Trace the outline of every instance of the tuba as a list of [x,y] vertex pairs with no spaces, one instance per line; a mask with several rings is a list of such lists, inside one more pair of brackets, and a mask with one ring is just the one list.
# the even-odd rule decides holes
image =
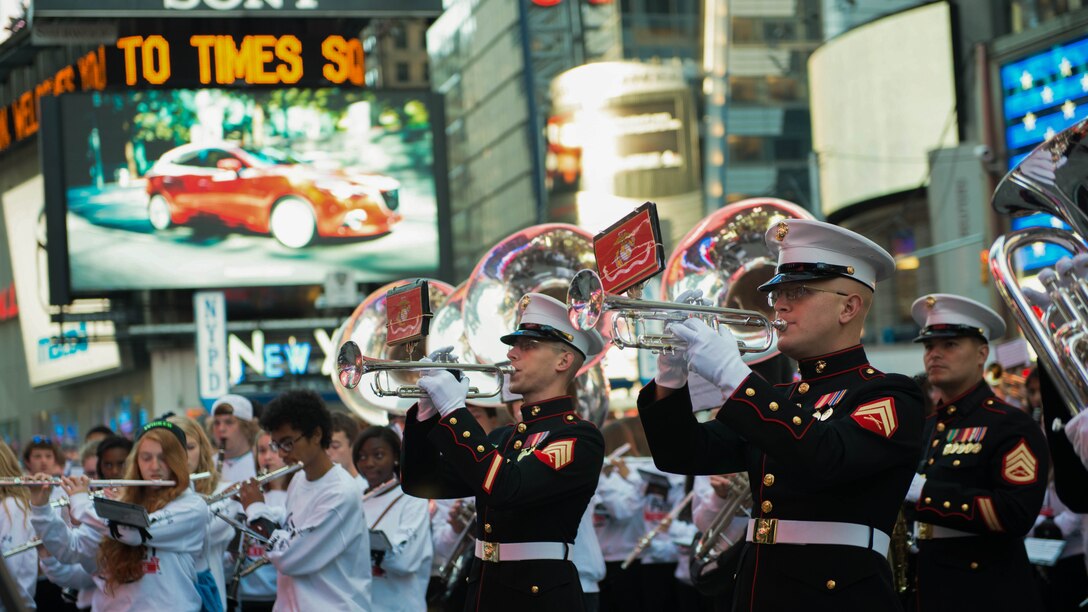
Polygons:
[[[798,205],[779,199],[761,197],[742,200],[721,208],[703,219],[679,242],[667,261],[662,280],[662,300],[672,300],[688,289],[699,289],[712,307],[740,311],[757,311],[769,321],[776,319],[765,296],[756,289],[773,276],[777,265],[777,252],[765,243],[765,234],[768,229],[784,219],[814,219],[812,215]],[[772,336],[769,342],[764,339],[769,329],[758,326],[739,326],[731,328],[738,341],[748,346],[765,345],[764,350],[743,352],[742,358],[749,365],[765,361],[778,354],[776,339]]]
[[[406,360],[406,346],[390,347],[386,345],[386,295],[390,289],[406,284],[410,280],[399,280],[381,287],[366,297],[334,335],[332,346],[341,347],[349,340],[357,344],[363,355],[383,360]],[[388,413],[405,414],[407,406],[396,397],[381,397],[368,385],[360,385],[352,390],[340,384],[339,371],[334,371],[331,376],[334,389],[348,408],[371,424],[383,425],[388,423]],[[454,291],[452,286],[442,281],[428,280],[429,297],[432,308],[440,308]],[[418,372],[400,372],[395,375],[405,384],[411,384],[418,380]]]
[[[1069,225],[1071,229],[1044,227],[1026,228],[998,237],[990,249],[989,266],[999,293],[1010,307],[1016,320],[1042,363],[1052,375],[1054,383],[1066,404],[1074,414],[1088,406],[1088,242],[1088,119],[1061,132],[1035,149],[1004,177],[994,194],[992,203],[995,210],[1003,214],[1042,212],[1052,215]],[[1038,276],[1044,291],[1021,285],[1013,266],[1013,257],[1018,250],[1041,242],[1054,244],[1073,254],[1072,259],[1065,258],[1053,269],[1043,270]]]

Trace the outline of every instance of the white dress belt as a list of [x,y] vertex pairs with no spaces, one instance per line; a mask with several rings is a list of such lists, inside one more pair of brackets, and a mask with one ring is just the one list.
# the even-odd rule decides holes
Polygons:
[[499,543],[476,540],[475,547],[475,556],[481,560],[493,562],[508,561],[543,560],[565,560],[569,558],[568,545],[562,542],[535,542],[513,543]]
[[751,542],[767,544],[790,544],[843,545],[870,549],[887,558],[891,536],[882,531],[866,525],[839,522],[761,519],[749,519],[746,539]]

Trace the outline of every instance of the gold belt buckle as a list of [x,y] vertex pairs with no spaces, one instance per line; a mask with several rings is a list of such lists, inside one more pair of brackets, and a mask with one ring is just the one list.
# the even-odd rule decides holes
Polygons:
[[482,553],[482,560],[496,563],[499,562],[499,548],[498,544],[491,542],[484,542]]
[[917,525],[918,529],[917,540],[931,540],[933,537],[933,525],[931,524],[919,522]]
[[757,544],[776,544],[777,519],[772,519],[760,518],[756,520],[753,536],[753,542]]

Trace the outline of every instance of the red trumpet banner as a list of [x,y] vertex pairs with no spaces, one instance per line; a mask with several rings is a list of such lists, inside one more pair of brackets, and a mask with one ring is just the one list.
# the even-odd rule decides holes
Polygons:
[[605,292],[609,294],[619,294],[655,275],[664,268],[664,250],[661,240],[656,204],[647,201],[631,213],[594,237],[593,247],[599,275]]
[[391,290],[386,294],[387,334],[386,345],[393,346],[420,340],[427,335],[431,313],[429,303],[428,282],[420,280]]

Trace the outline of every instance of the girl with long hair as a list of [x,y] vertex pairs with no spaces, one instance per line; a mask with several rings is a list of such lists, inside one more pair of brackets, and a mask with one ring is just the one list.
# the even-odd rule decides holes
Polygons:
[[[198,588],[204,601],[204,611],[227,610],[226,581],[224,566],[225,555],[236,530],[225,521],[217,517],[217,513],[233,518],[243,511],[237,500],[228,498],[210,506],[203,554],[197,557]],[[193,489],[202,496],[213,495],[228,487],[231,483],[222,482],[216,469],[213,446],[202,428],[192,419],[182,416],[172,416],[168,420],[184,430],[186,437],[187,464],[191,474],[209,472],[211,477],[193,481]],[[217,599],[219,607],[215,608],[215,602],[209,599]]]
[[389,427],[371,426],[361,433],[352,446],[352,459],[358,471],[368,482],[364,498],[364,512],[371,532],[380,532],[388,543],[387,550],[371,550],[372,570],[372,601],[376,609],[392,612],[421,612],[426,610],[425,596],[430,575],[433,546],[431,538],[428,500],[405,495],[399,484],[383,492],[379,492],[380,487],[399,478],[399,466],[401,447],[399,436]]
[[97,532],[102,539],[98,549],[95,581],[99,588],[92,609],[106,611],[164,610],[194,612],[201,610],[201,599],[197,591],[197,557],[202,553],[209,513],[207,505],[190,487],[185,434],[179,427],[167,421],[153,421],[142,428],[133,451],[126,462],[124,478],[138,480],[174,480],[174,486],[123,487],[118,501],[142,506],[150,515],[150,526],[143,529],[105,520],[98,516],[88,495],[88,479],[81,477],[70,479],[72,516]]
[[[29,491],[23,487],[0,487],[0,548],[5,551],[28,542],[35,536],[28,516],[30,511]],[[37,579],[37,554],[31,551],[11,556],[3,560],[7,569],[17,585],[19,597],[32,609],[35,605],[35,594]],[[16,477],[23,476],[19,467],[18,459],[7,444],[0,440],[0,477]]]

